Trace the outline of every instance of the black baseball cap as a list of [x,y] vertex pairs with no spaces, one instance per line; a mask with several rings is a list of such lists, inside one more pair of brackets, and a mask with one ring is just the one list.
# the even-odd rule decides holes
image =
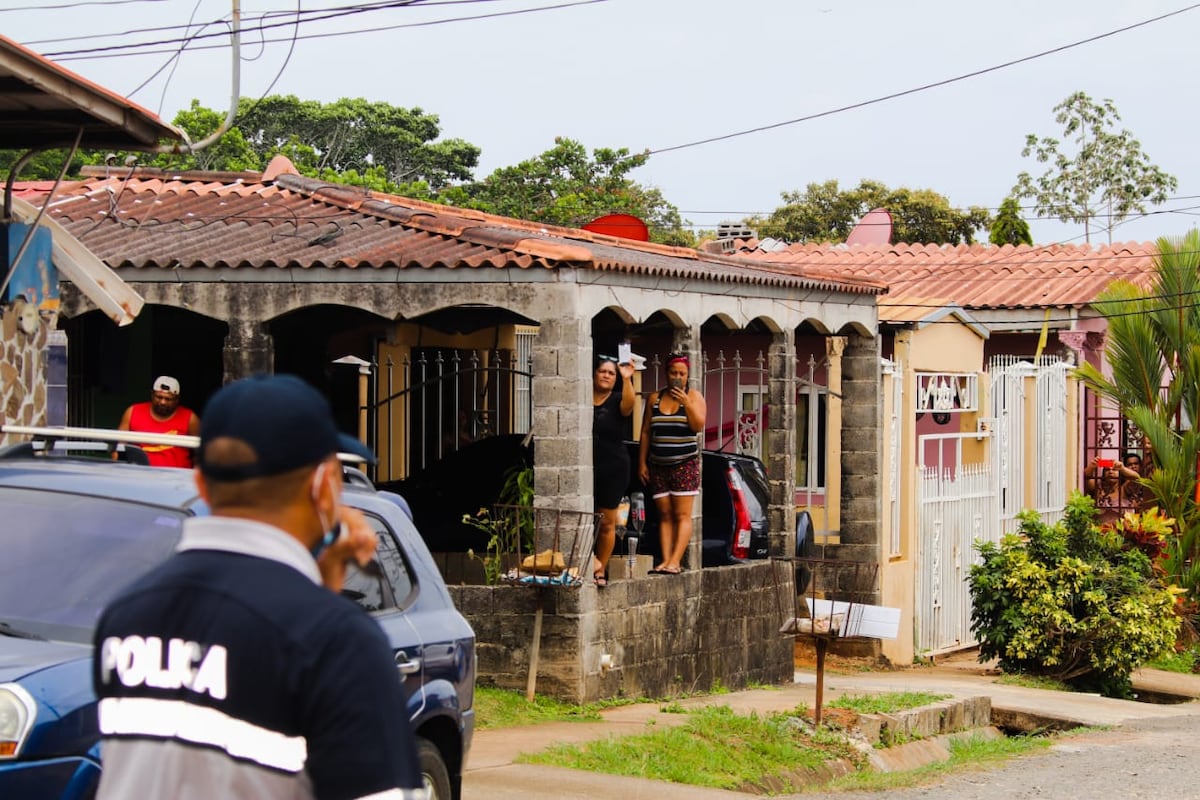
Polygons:
[[[235,381],[218,390],[207,403],[201,417],[200,444],[196,454],[196,464],[205,476],[220,481],[238,481],[252,478],[273,476],[318,463],[338,452],[348,452],[374,464],[374,455],[363,443],[337,429],[329,403],[323,395],[303,380],[293,375],[262,375]],[[206,464],[205,454],[208,444],[223,438],[236,440],[248,448],[249,458],[240,464]]]

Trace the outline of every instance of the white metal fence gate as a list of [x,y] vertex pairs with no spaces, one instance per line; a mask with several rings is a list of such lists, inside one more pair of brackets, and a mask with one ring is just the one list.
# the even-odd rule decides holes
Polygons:
[[[1036,364],[1009,356],[996,356],[989,363],[993,425],[993,462],[997,480],[999,527],[1003,532],[1014,532],[1018,526],[1016,515],[1023,509],[1035,509],[1046,523],[1051,523],[1061,518],[1065,507],[1068,483],[1066,464],[1068,414],[1067,403],[1067,374],[1070,366],[1056,357],[1041,357]],[[1032,377],[1035,392],[1034,421],[1036,437],[1027,438],[1026,387]],[[1024,469],[1033,469],[1031,492],[1026,492]]]
[[[922,655],[933,655],[971,646],[976,643],[970,630],[971,602],[967,579],[970,566],[978,560],[975,543],[983,540],[998,541],[997,488],[989,461],[971,464],[962,464],[961,441],[967,437],[976,438],[974,432],[919,436],[918,509],[919,536],[915,618],[916,626],[916,651]],[[956,451],[950,465],[922,463],[928,444],[937,444],[940,453],[948,445]]]
[[1053,522],[1062,518],[1065,508],[1069,483],[1066,471],[1068,414],[1067,399],[1067,378],[1069,365],[1059,360],[1039,365],[1036,380],[1038,408],[1038,444],[1040,448],[1037,461],[1036,509],[1046,523]]
[[[1062,518],[1069,480],[1066,474],[1068,364],[1056,358],[1042,358],[1036,363],[1001,356],[989,362],[991,416],[986,442],[991,452],[978,464],[963,464],[961,442],[980,434],[960,433],[919,437],[917,606],[915,611],[917,653],[929,656],[977,644],[970,630],[971,606],[968,578],[970,566],[978,561],[977,542],[998,542],[1002,533],[1016,531],[1019,511],[1034,508],[1047,524]],[[947,453],[947,447],[953,452],[943,463],[925,464],[926,452]],[[1027,408],[1027,392],[1031,385],[1035,402]],[[1034,426],[1035,436],[1027,436],[1027,426]],[[1031,482],[1026,482],[1025,470],[1032,470]]]

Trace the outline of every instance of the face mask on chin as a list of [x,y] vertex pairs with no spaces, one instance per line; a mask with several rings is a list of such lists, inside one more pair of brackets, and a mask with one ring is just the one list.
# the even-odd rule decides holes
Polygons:
[[314,474],[311,486],[311,497],[314,504],[314,510],[322,529],[325,533],[322,537],[310,550],[314,560],[339,537],[342,531],[342,525],[334,522],[327,522],[321,511],[318,501],[320,488],[328,469],[328,464],[323,462],[317,468]]

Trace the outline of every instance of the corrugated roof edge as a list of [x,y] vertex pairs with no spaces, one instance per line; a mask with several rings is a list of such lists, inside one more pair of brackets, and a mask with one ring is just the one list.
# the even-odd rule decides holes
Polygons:
[[[587,231],[504,217],[483,212],[367,190],[347,184],[338,184],[297,174],[289,162],[277,157],[267,169],[273,180],[254,172],[175,171],[144,167],[127,168],[83,167],[79,173],[88,178],[120,179],[130,174],[143,181],[160,180],[180,185],[217,183],[240,184],[250,193],[257,186],[272,186],[322,203],[396,223],[409,228],[478,245],[526,254],[548,269],[558,265],[622,271],[632,274],[656,274],[659,270],[633,256],[640,255],[678,260],[673,269],[711,280],[750,283],[866,295],[886,294],[886,283],[793,264],[775,264],[742,257],[710,253],[687,248],[626,239]],[[736,268],[715,274],[713,268]]]
[[863,294],[884,294],[887,290],[886,284],[809,271],[798,273],[794,268],[776,269],[774,265],[757,264],[746,259],[703,253],[695,249],[626,239],[579,229],[544,224],[371,191],[292,174],[279,174],[275,183],[281,187],[358,211],[397,221],[426,231],[464,239],[481,245],[512,248],[540,257],[582,265],[601,266],[604,260],[585,246],[552,241],[551,238],[603,245],[636,252],[741,268],[761,279],[768,274],[783,278],[778,283],[801,281],[809,287]]

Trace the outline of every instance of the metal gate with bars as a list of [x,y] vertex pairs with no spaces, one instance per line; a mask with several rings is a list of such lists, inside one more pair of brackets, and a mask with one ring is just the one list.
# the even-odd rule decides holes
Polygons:
[[999,541],[997,486],[991,466],[987,461],[963,465],[961,458],[961,444],[966,437],[975,438],[975,434],[954,433],[920,436],[918,452],[923,452],[928,444],[937,444],[939,453],[951,447],[958,458],[949,459],[953,467],[942,464],[919,464],[918,479],[919,570],[915,614],[918,654],[931,655],[974,645],[970,630],[971,604],[967,580],[970,567],[976,560],[975,542],[984,540]]
[[[1056,358],[1043,358],[1033,363],[1013,357],[994,357],[989,363],[991,417],[985,419],[987,431],[921,436],[918,442],[918,568],[915,616],[917,653],[931,656],[978,644],[970,630],[971,604],[968,580],[969,567],[978,561],[977,542],[998,542],[1002,533],[1015,531],[1019,511],[1033,507],[1048,524],[1061,518],[1066,503],[1067,379],[1069,365]],[[965,439],[982,437],[990,451],[979,463],[963,464],[961,444]],[[939,453],[936,464],[924,463],[928,451]],[[1029,424],[1036,426],[1032,437],[1027,435]],[[1026,396],[1032,385],[1033,407]]]

